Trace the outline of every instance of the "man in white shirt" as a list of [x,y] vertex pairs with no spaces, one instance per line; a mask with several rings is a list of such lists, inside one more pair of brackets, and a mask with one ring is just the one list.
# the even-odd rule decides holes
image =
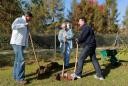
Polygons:
[[13,71],[13,77],[16,81],[17,83],[22,84],[26,84],[27,82],[25,79],[25,64],[23,52],[26,46],[28,46],[29,31],[28,26],[29,20],[30,22],[32,18],[32,14],[29,12],[26,13],[26,14],[21,17],[16,18],[12,24],[12,34],[11,38],[10,43],[11,44],[15,54],[14,68]]

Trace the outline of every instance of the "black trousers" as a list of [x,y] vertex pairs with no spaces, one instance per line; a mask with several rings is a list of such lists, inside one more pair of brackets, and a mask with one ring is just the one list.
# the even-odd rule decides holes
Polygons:
[[85,46],[81,53],[80,54],[79,58],[78,59],[77,67],[75,73],[76,75],[81,76],[82,76],[82,73],[84,61],[89,55],[90,57],[90,58],[92,61],[92,63],[95,69],[97,76],[102,77],[102,74],[100,66],[96,57],[96,52],[95,54],[96,47]]

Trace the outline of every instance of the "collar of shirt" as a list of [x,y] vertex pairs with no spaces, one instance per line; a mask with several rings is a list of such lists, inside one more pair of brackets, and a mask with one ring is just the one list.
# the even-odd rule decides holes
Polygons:
[[25,16],[23,14],[22,19],[27,23]]

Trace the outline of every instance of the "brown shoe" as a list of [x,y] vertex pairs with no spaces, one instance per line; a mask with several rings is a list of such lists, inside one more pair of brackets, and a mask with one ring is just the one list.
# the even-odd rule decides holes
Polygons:
[[27,81],[25,80],[18,80],[20,81],[15,81],[19,84],[24,84],[22,85],[27,84]]

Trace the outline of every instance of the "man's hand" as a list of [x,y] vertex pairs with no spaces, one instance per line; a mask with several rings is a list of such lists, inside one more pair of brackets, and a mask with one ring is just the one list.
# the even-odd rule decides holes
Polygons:
[[25,26],[28,26],[28,23],[26,23]]
[[66,36],[64,39],[64,42],[68,41],[67,40]]
[[75,42],[78,43],[78,38],[75,38]]

